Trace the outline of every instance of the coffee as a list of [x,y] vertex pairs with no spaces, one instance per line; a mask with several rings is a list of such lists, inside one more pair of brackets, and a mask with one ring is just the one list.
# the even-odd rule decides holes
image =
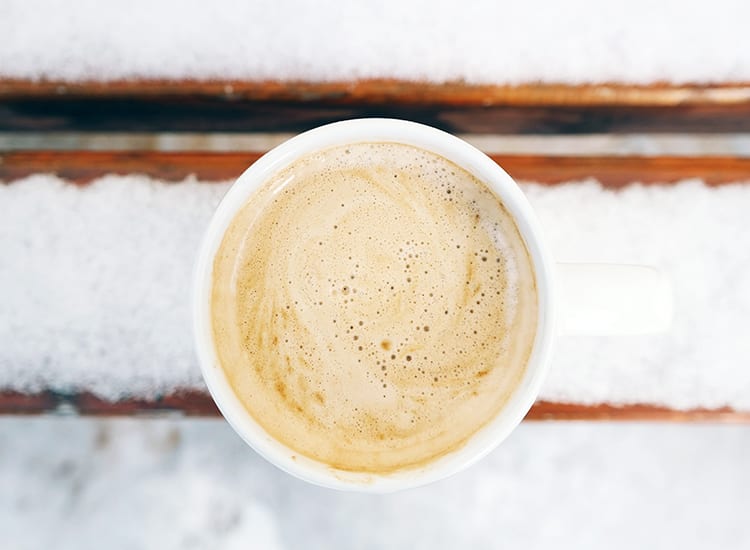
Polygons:
[[360,143],[328,149],[302,158],[275,175],[250,197],[233,219],[214,259],[211,304],[213,337],[220,368],[249,414],[267,433],[295,452],[342,470],[381,473],[422,466],[458,448],[499,413],[522,378],[535,340],[538,308],[534,272],[527,249],[511,215],[492,191],[467,171],[440,156],[412,146],[392,143]]

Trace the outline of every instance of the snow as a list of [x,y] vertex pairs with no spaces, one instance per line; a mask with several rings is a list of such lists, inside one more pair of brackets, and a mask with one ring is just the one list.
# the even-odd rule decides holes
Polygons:
[[746,184],[711,189],[698,181],[686,181],[672,187],[631,185],[620,192],[606,191],[593,181],[554,187],[526,186],[526,191],[541,220],[557,261],[592,261],[638,263],[657,266],[670,276],[676,297],[673,330],[667,335],[632,337],[562,337],[542,396],[552,400],[591,403],[606,401],[656,403],[678,408],[732,406],[738,409],[750,409],[750,371],[746,368],[750,347],[745,321],[750,317],[750,280],[746,275],[750,266],[750,233],[747,229],[747,213],[750,208],[750,187]]
[[78,80],[105,80],[138,78],[263,80],[267,79],[323,81],[378,77],[436,81],[464,80],[471,83],[597,82],[620,81],[632,83],[750,81],[750,44],[746,23],[750,18],[750,4],[744,0],[687,1],[681,0],[567,0],[530,0],[519,2],[432,0],[343,1],[269,0],[107,0],[4,0],[0,6],[0,77],[11,78]]
[[0,336],[0,386],[35,392],[46,387],[61,389],[90,389],[111,399],[127,394],[150,396],[177,387],[201,387],[201,378],[193,352],[189,304],[192,266],[204,228],[227,185],[204,185],[189,180],[178,185],[161,184],[139,176],[104,178],[85,188],[67,185],[55,177],[35,176],[24,181],[0,188],[0,205],[3,209],[0,249],[4,252],[0,260]]
[[[203,388],[193,351],[189,305],[189,287],[192,267],[201,235],[228,183],[202,183],[191,179],[171,185],[138,175],[104,177],[87,186],[73,186],[51,175],[37,175],[0,187],[0,387],[28,392],[51,388],[62,392],[88,390],[110,399],[134,395],[148,397],[180,388]],[[644,402],[679,408],[730,406],[742,410],[750,410],[750,344],[745,325],[750,315],[750,234],[747,230],[747,213],[750,208],[750,182],[710,189],[697,180],[662,186],[631,185],[620,191],[605,190],[593,180],[550,187],[526,183],[523,187],[541,220],[558,261],[603,261],[644,263],[661,267],[674,282],[676,309],[674,329],[666,335],[620,337],[567,337],[560,340],[542,397],[556,401],[629,403]]]
[[664,548],[741,550],[750,547],[750,529],[747,522],[747,493],[750,486],[750,426],[653,424],[523,423],[501,447],[463,473],[427,487],[385,496],[340,493],[312,486],[279,471],[248,448],[226,423],[218,420],[102,420],[49,418],[0,418],[0,547],[10,550],[158,549],[251,548],[266,550],[303,548],[311,550],[335,548],[435,550],[458,548],[553,548],[600,549]]

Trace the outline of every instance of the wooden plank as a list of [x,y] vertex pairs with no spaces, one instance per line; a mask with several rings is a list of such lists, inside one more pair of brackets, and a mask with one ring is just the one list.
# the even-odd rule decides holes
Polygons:
[[678,410],[646,403],[616,405],[604,403],[587,405],[581,404],[544,401],[537,401],[527,415],[525,420],[560,420],[573,421],[584,420],[607,421],[649,421],[672,422],[712,422],[745,423],[750,422],[750,411],[740,411],[727,407],[723,407],[711,409],[705,408],[697,408],[682,410]]
[[0,131],[205,132],[299,132],[331,122],[366,117],[383,117],[413,120],[454,133],[542,135],[616,133],[735,133],[750,132],[750,104],[711,105],[679,105],[672,107],[608,106],[515,106],[493,105],[483,107],[463,106],[381,104],[341,104],[334,102],[266,102],[185,97],[171,98],[139,98],[78,99],[62,98],[29,98],[14,100],[0,100]]
[[217,81],[152,79],[148,80],[84,81],[68,82],[64,81],[0,79],[0,99],[62,96],[89,99],[97,97],[222,97],[229,100],[242,99],[257,101],[286,101],[293,102],[334,101],[340,103],[364,103],[435,104],[461,106],[486,106],[497,105],[520,106],[574,106],[615,105],[648,106],[703,105],[733,105],[750,103],[750,82],[695,84],[672,84],[664,82],[645,85],[618,83],[587,84],[575,85],[544,83],[513,85],[472,85],[461,82],[436,83],[388,79],[324,82],[286,81],[247,81],[229,80]]
[[211,397],[207,392],[194,390],[184,390],[150,399],[126,399],[115,401],[107,400],[88,392],[68,393],[49,391],[30,393],[2,390],[0,394],[0,415],[32,415],[49,413],[64,414],[74,414],[92,416],[119,416],[167,414],[171,413],[183,416],[217,416],[219,413]]
[[[235,178],[260,157],[261,152],[216,153],[212,152],[98,151],[13,151],[0,154],[0,180],[8,182],[35,173],[53,173],[73,182],[84,184],[106,174],[144,174],[168,181],[179,181],[192,174],[204,181],[221,181]],[[609,188],[618,188],[632,182],[653,183],[669,183],[688,178],[700,178],[712,186],[741,181],[750,181],[750,158],[732,157],[665,157],[490,155],[517,180],[541,182],[551,184],[593,177]]]
[[[33,394],[26,394],[10,391],[0,392],[0,415],[73,414],[87,416],[143,416],[168,415],[214,417],[220,414],[208,392],[198,390],[184,390],[150,400],[140,399],[127,399],[116,401],[109,401],[86,392],[69,394],[49,391]],[[541,400],[536,403],[526,416],[526,420],[560,420],[631,421],[710,422],[750,423],[750,411],[737,411],[730,408],[676,410],[649,404],[636,404],[622,405],[600,404],[589,405],[551,402]]]
[[523,134],[669,132],[750,132],[750,83],[699,85],[669,85],[664,83],[646,86],[610,84],[576,86],[552,84],[512,86],[478,86],[459,83],[436,84],[387,80],[323,83],[293,82],[214,82],[180,81],[56,82],[0,81],[0,130],[69,131],[185,131],[296,132],[332,121],[367,116],[381,116],[412,119],[457,133],[518,133]]
[[127,151],[14,151],[0,153],[0,180],[9,181],[35,173],[52,173],[72,182],[83,184],[107,174],[143,174],[168,181],[180,181],[192,174],[204,181],[220,181],[235,178],[263,154],[259,152],[234,153],[184,152]]

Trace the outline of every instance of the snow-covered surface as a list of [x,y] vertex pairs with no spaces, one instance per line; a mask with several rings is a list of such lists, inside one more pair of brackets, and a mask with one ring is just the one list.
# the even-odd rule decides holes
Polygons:
[[658,1],[646,0],[528,0],[521,2],[434,0],[341,1],[337,0],[213,0],[4,0],[0,5],[0,72],[1,77],[103,80],[125,78],[268,79],[341,80],[378,77],[440,81],[463,79],[473,83],[563,82],[568,83],[615,81],[642,83],[659,81],[690,82],[750,80],[750,39],[747,32],[750,4],[745,0]]
[[[130,395],[149,396],[179,388],[203,387],[193,352],[189,305],[189,286],[193,262],[202,232],[228,184],[207,184],[191,180],[170,185],[141,176],[107,176],[85,187],[71,186],[53,176],[38,175],[0,187],[0,387],[29,391],[51,388],[63,391],[90,390],[110,399]],[[673,280],[676,299],[674,331],[665,335],[629,337],[570,337],[560,340],[542,398],[575,402],[654,403],[678,408],[730,406],[750,410],[750,341],[747,337],[747,321],[750,317],[750,238],[746,218],[750,207],[750,182],[710,189],[697,180],[670,186],[630,186],[621,192],[606,190],[591,180],[552,187],[524,184],[525,190],[537,212],[558,260],[646,263],[662,268]]]
[[127,420],[113,421],[49,418],[0,420],[0,546],[6,550],[235,549],[398,549],[420,550],[512,548],[535,549],[612,549],[652,548],[745,550],[750,547],[750,526],[747,520],[748,490],[750,486],[750,426],[525,423],[500,447],[468,470],[438,484],[393,495],[379,496],[339,493],[305,484],[278,470],[254,453],[220,420],[185,421]]

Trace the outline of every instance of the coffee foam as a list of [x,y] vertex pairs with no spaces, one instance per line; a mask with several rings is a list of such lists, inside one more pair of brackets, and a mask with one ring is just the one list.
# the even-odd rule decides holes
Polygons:
[[458,448],[499,412],[522,377],[534,341],[537,316],[535,280],[529,256],[515,223],[498,199],[482,182],[446,159],[411,146],[389,143],[364,143],[330,149],[298,160],[255,192],[238,213],[224,237],[215,260],[212,299],[213,334],[220,365],[248,412],[269,434],[297,452],[345,471],[386,472],[422,465]]

